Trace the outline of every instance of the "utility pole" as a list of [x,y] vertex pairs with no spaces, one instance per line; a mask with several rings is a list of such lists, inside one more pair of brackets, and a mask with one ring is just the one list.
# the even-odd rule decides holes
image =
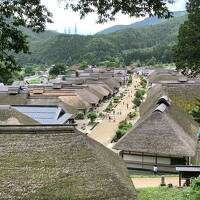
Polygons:
[[78,34],[77,29],[77,24],[75,23],[74,33],[77,35]]

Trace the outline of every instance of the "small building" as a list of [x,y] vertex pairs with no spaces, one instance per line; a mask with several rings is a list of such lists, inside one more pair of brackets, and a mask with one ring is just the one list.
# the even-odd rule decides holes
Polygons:
[[168,103],[166,97],[159,100],[155,107],[152,107],[146,114],[142,116],[132,129],[123,137],[117,142],[114,148],[121,151],[120,153],[126,163],[128,168],[133,169],[152,170],[154,165],[157,165],[159,171],[171,172],[175,172],[175,165],[188,165],[196,163],[197,147],[197,140],[198,124],[187,114],[181,110],[171,102]]
[[176,166],[176,171],[180,172],[179,173],[179,185],[181,188],[181,181],[182,179],[189,180],[193,178],[196,178],[200,176],[200,166],[193,166],[191,165],[187,166],[183,165],[180,165]]

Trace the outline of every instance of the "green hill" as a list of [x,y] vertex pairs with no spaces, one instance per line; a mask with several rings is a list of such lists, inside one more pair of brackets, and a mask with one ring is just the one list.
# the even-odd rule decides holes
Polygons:
[[[149,26],[161,23],[168,20],[169,19],[162,19],[155,16],[151,17],[148,17],[143,20],[127,25],[116,25],[103,30],[97,33],[98,34],[107,34],[115,32],[120,30],[132,28],[141,28],[147,26]],[[175,17],[178,17],[186,15],[186,11],[177,11],[173,13],[174,18]]]
[[135,29],[134,28],[118,31],[111,34],[103,35],[84,36],[78,35],[69,35],[61,34],[50,31],[37,35],[35,33],[25,32],[29,35],[30,45],[30,50],[33,54],[19,56],[19,61],[24,64],[41,64],[45,63],[50,64],[61,62],[69,64],[69,65],[78,63],[84,60],[91,64],[95,64],[113,58],[118,58],[118,60],[124,61],[124,64],[130,64],[131,62],[139,60],[143,62],[147,62],[153,59],[157,62],[168,63],[172,61],[171,50],[172,45],[176,42],[179,26],[183,23],[186,18],[186,14],[185,16],[176,17],[158,24]]

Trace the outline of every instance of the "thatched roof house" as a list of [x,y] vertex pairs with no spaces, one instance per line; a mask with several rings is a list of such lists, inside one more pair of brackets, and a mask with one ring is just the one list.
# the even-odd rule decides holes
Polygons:
[[70,106],[77,110],[82,111],[86,111],[91,108],[93,107],[88,103],[88,102],[81,98],[78,94],[74,94],[73,96],[61,96],[58,98],[68,106]]
[[158,69],[156,70],[152,73],[150,74],[149,78],[149,82],[150,84],[161,83],[180,83],[187,82],[188,80],[188,78],[181,74],[173,70],[165,69]]
[[96,84],[97,85],[93,84],[88,84],[88,87],[91,92],[92,92],[102,100],[108,97],[109,95],[109,91],[104,88],[103,86]]
[[40,123],[38,122],[24,114],[9,106],[1,106],[0,109],[0,125],[36,125]]
[[97,200],[101,199],[110,200],[136,200],[136,193],[129,178],[123,162],[118,156],[103,146],[74,129],[74,127],[62,126],[28,126],[24,127],[14,126],[4,126],[0,128],[0,146],[2,147],[0,152],[1,174],[0,178],[1,188],[0,199],[9,199],[13,200],[18,199],[29,200],[56,199],[65,200],[63,199],[80,200]]
[[86,89],[80,89],[76,90],[76,92],[79,96],[90,104],[94,107],[98,105],[100,101],[99,97],[98,97],[93,93],[85,88]]
[[116,78],[110,78],[108,79],[103,79],[100,81],[104,82],[107,86],[108,84],[109,89],[110,87],[114,93],[120,88],[120,85],[118,81],[116,80],[114,79]]
[[152,169],[152,166],[156,164],[158,165],[160,171],[175,171],[175,164],[190,164],[193,158],[195,158],[197,145],[197,140],[198,124],[187,114],[181,110],[177,107],[171,102],[166,103],[164,97],[163,100],[157,102],[159,103],[141,117],[134,127],[123,137],[122,137],[114,147],[116,149],[121,150],[125,161],[127,162],[128,167],[135,168]]

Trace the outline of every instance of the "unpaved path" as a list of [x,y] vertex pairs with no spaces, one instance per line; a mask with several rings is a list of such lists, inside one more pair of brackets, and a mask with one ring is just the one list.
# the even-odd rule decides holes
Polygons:
[[[133,96],[135,92],[135,86],[136,88],[139,84],[139,79],[134,77],[133,78],[133,82],[131,86],[129,86],[128,91],[126,95],[123,99],[118,105],[115,109],[115,114],[111,116],[114,119],[110,120],[107,118],[106,118],[92,130],[92,132],[88,134],[88,136],[102,144],[106,146],[110,144],[110,143],[114,137],[116,132],[117,131],[119,122],[125,119],[130,111],[131,111],[133,105],[132,102]],[[121,115],[117,113],[121,111]]]
[[[140,188],[151,187],[158,187],[160,185],[161,181],[161,177],[159,178],[132,178],[132,181],[136,189]],[[177,177],[165,177],[165,182],[166,184],[170,184],[170,183],[174,185],[172,186],[179,186],[179,178]],[[183,182],[182,183],[183,185]]]

